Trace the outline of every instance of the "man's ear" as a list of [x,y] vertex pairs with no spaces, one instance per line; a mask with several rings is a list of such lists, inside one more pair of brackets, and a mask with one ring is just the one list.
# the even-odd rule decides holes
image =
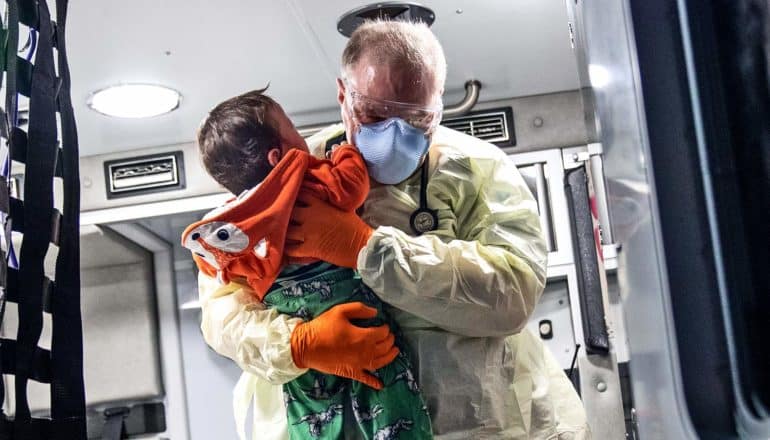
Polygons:
[[280,148],[273,148],[268,151],[267,158],[269,164],[273,167],[275,167],[280,161],[282,157],[282,152]]
[[343,82],[341,78],[336,79],[337,83],[338,95],[337,97],[339,105],[343,105],[345,97],[345,87]]

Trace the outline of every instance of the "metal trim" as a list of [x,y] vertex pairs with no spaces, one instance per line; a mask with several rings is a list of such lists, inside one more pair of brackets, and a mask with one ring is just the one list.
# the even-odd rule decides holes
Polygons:
[[553,233],[552,239],[554,246],[554,250],[548,254],[548,265],[570,264],[573,262],[569,215],[565,193],[563,189],[564,175],[561,149],[557,148],[553,149],[520,153],[516,152],[515,147],[503,148],[517,167],[521,167],[538,164],[542,164],[544,171],[544,176],[550,210],[551,226]]
[[[593,89],[596,113],[601,123],[601,137],[604,149],[605,176],[608,180],[622,178],[649,189],[649,193],[639,194],[641,206],[645,209],[633,234],[623,238],[623,251],[619,258],[618,277],[623,281],[624,305],[634,313],[627,313],[625,321],[631,359],[629,363],[641,437],[686,439],[697,438],[685,405],[681,379],[678,369],[678,350],[673,334],[673,323],[665,260],[660,238],[660,216],[655,202],[657,193],[649,164],[649,143],[635,39],[629,0],[619,2],[603,3],[566,1],[568,17],[576,26],[578,53],[585,53],[585,60],[577,64],[582,78],[587,76],[588,63],[600,64],[611,72],[612,80],[606,87]],[[650,326],[650,316],[657,318],[657,325]],[[614,208],[610,200],[610,212]]]
[[96,225],[135,220],[146,218],[212,209],[221,205],[234,196],[228,193],[217,193],[208,195],[156,202],[147,203],[81,212],[81,225]]

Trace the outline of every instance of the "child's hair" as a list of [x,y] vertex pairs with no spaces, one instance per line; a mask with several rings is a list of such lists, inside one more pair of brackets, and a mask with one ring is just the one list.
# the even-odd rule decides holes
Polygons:
[[278,127],[272,117],[272,111],[280,109],[276,102],[264,93],[267,87],[263,89],[250,91],[224,101],[213,108],[198,130],[197,137],[199,150],[203,164],[209,174],[219,183],[235,195],[253,187],[263,180],[272,168],[268,161],[267,155],[270,148],[281,146],[281,139]]

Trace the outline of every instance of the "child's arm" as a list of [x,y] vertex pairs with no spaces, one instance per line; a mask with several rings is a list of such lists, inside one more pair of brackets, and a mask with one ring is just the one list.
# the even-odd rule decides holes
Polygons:
[[329,203],[345,211],[353,211],[363,204],[369,192],[369,178],[365,163],[359,152],[351,145],[343,145],[334,150],[330,161],[312,161],[308,168],[303,186],[317,193],[325,195]]

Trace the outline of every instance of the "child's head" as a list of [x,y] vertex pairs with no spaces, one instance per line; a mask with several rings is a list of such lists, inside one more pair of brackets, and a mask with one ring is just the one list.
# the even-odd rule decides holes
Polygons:
[[224,101],[211,110],[199,129],[197,134],[199,150],[205,168],[212,177],[232,193],[237,195],[261,182],[287,151],[293,148],[308,150],[306,143],[282,109],[273,99],[263,93],[267,88],[248,92]]

